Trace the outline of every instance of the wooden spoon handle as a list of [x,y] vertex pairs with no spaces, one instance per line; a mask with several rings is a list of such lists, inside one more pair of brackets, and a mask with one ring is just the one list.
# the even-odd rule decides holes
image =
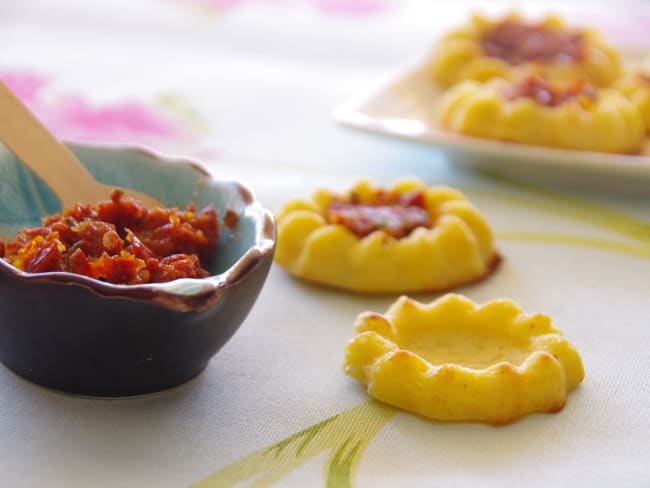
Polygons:
[[88,202],[97,199],[97,182],[71,151],[56,139],[5,85],[0,80],[0,140],[58,196],[64,206],[74,202]]

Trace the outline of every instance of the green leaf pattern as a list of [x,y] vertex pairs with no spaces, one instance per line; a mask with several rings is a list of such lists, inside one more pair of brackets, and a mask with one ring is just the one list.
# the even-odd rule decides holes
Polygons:
[[360,405],[314,425],[271,446],[251,454],[219,470],[205,479],[195,484],[193,488],[223,488],[232,487],[249,480],[248,486],[258,488],[267,487],[278,481],[300,466],[319,454],[329,451],[325,469],[325,485],[329,488],[352,488],[355,471],[367,447],[381,429],[396,412],[394,408],[372,401]]

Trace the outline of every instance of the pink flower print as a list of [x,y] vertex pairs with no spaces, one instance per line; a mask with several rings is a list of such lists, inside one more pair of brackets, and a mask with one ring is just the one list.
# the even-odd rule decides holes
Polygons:
[[49,126],[56,128],[57,133],[62,139],[80,141],[125,142],[149,142],[167,139],[179,139],[183,134],[183,130],[151,109],[135,102],[124,102],[102,107],[93,107],[78,97],[68,97],[61,100],[52,110],[47,113],[45,123]]
[[157,109],[138,102],[120,102],[103,106],[93,106],[78,96],[55,94],[46,98],[43,94],[49,87],[49,79],[37,74],[16,71],[0,73],[0,77],[7,85],[58,138],[68,141],[83,142],[128,143],[162,146],[168,148],[190,140],[193,134],[182,125],[178,119],[173,118]]
[[314,0],[315,6],[323,12],[331,15],[344,14],[363,16],[379,13],[387,9],[389,3],[384,0]]
[[47,78],[28,72],[7,72],[5,73],[0,73],[0,80],[2,80],[13,93],[25,103],[29,104],[33,104],[37,102],[37,99],[42,89],[47,83]]
[[245,0],[189,0],[188,3],[192,3],[199,6],[203,6],[208,8],[219,9],[226,9],[237,6],[245,2]]
[[620,46],[626,46],[644,48],[650,47],[650,36],[647,35],[650,30],[650,13],[635,12],[634,15],[626,14],[612,15],[606,16],[601,13],[588,13],[583,16],[583,21],[585,25],[596,25],[605,35],[608,40]]
[[394,4],[395,0],[181,0],[187,3],[202,7],[219,10],[226,10],[237,7],[248,5],[261,5],[270,6],[286,9],[307,5],[318,11],[328,15],[343,15],[366,16],[373,15],[384,11]]

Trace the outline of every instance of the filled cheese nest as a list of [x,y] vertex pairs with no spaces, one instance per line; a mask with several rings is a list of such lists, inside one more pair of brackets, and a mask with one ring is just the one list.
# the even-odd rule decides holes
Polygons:
[[637,154],[641,152],[645,143],[645,126],[637,104],[644,104],[643,92],[636,104],[619,91],[607,88],[597,88],[581,80],[569,81],[550,79],[534,73],[513,81],[502,79],[492,79],[486,82],[465,81],[447,90],[442,96],[437,107],[437,117],[440,124],[447,130],[465,135],[511,142],[559,148],[626,154]]
[[548,16],[539,21],[533,22],[522,19],[516,12],[494,21],[479,15],[473,16],[468,24],[447,34],[437,45],[432,62],[434,79],[443,86],[448,87],[465,80],[486,81],[494,77],[512,79],[534,69],[554,78],[573,80],[582,79],[598,87],[610,86],[620,75],[621,65],[617,51],[601,40],[595,31],[584,29],[572,29],[565,25],[561,19],[555,16]]
[[577,387],[585,377],[580,355],[546,315],[526,313],[511,300],[501,299],[479,305],[460,295],[448,294],[429,304],[422,304],[404,296],[398,299],[384,315],[372,312],[364,312],[358,316],[355,326],[357,334],[347,345],[344,368],[345,373],[367,386],[368,394],[382,402],[440,421],[476,420],[496,424],[508,423],[532,412],[558,412],[565,406],[568,392]]
[[501,258],[494,247],[491,229],[476,208],[457,190],[444,186],[427,187],[421,180],[404,179],[387,188],[376,187],[368,181],[361,181],[346,193],[339,195],[326,190],[318,190],[311,199],[299,199],[288,202],[277,215],[278,234],[275,261],[293,275],[309,281],[357,292],[368,293],[447,290],[486,278],[497,266]]

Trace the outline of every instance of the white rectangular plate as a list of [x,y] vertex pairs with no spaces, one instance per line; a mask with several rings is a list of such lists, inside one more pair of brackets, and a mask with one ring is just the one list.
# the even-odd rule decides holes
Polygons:
[[[445,152],[449,160],[456,163],[484,167],[518,175],[569,182],[573,181],[603,183],[609,186],[650,185],[650,142],[641,155],[622,155],[583,151],[567,150],[519,144],[470,137],[445,131],[437,125],[434,112],[436,103],[442,92],[433,82],[429,63],[430,55],[425,55],[400,67],[371,86],[347,100],[334,111],[335,119],[346,125],[379,134],[399,137],[433,145]],[[626,50],[623,57],[629,61],[639,60],[644,53],[632,50]]]

